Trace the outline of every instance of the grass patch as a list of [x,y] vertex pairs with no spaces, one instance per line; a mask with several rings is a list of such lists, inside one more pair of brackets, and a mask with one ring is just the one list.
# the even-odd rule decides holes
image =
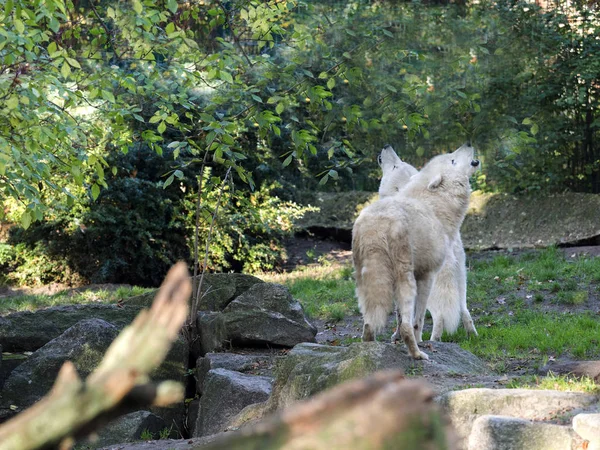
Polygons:
[[127,298],[143,294],[154,289],[138,287],[120,287],[114,290],[109,290],[103,289],[99,290],[69,291],[64,291],[51,295],[33,294],[35,295],[20,295],[3,298],[0,303],[0,314],[27,310],[31,311],[54,306],[99,303],[109,304],[118,302]]
[[565,375],[555,375],[551,373],[544,377],[536,376],[526,376],[511,380],[507,385],[508,388],[522,388],[529,389],[554,390],[572,392],[582,392],[596,394],[600,394],[600,385],[595,384],[594,380],[587,376],[581,377],[576,377]]
[[600,320],[592,314],[587,313],[578,315],[559,313],[542,313],[538,311],[522,310],[512,316],[505,316],[497,315],[486,318],[478,323],[479,337],[467,337],[462,328],[454,336],[445,336],[443,340],[456,342],[465,349],[486,360],[496,363],[516,359],[542,362],[550,356],[556,356],[565,354],[580,359],[592,358],[600,356]]
[[358,314],[358,307],[354,293],[355,287],[351,266],[332,265],[324,267],[320,266],[308,266],[286,277],[279,276],[271,277],[264,276],[263,279],[272,280],[283,283],[289,288],[292,295],[302,303],[305,312],[309,317],[335,321],[341,320],[348,315]]

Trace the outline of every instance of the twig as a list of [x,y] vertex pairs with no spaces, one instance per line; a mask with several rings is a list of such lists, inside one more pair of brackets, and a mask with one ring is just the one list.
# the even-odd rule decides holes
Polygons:
[[215,221],[219,210],[220,202],[224,189],[227,179],[231,171],[231,167],[229,167],[223,180],[221,186],[214,213],[213,214],[210,226],[208,235],[206,241],[204,258],[202,270],[196,293],[195,291],[196,304],[198,303],[200,296],[202,285],[207,264],[209,248],[210,243]]

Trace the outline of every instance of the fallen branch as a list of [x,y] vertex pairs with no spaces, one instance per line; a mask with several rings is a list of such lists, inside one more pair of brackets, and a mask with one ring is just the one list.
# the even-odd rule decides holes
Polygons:
[[[211,444],[198,446],[203,450],[249,450],[258,449],[330,450],[334,449],[373,450],[394,449],[447,450],[455,448],[455,438],[450,426],[433,400],[434,392],[427,384],[419,380],[405,379],[400,371],[386,371],[377,373],[366,378],[345,383],[308,400],[291,407],[274,417],[231,433],[227,433]],[[191,444],[190,449],[197,448]]]
[[155,385],[149,382],[149,373],[163,361],[187,316],[191,285],[185,263],[180,262],[171,269],[156,296],[151,309],[142,311],[130,326],[126,327],[110,346],[100,364],[85,381],[80,379],[73,364],[67,361],[61,369],[50,393],[30,408],[0,426],[0,450],[23,450],[52,447],[70,448],[76,438],[88,435],[97,427],[124,413],[140,407],[153,405],[160,406],[183,400],[184,390],[182,384],[168,381]]

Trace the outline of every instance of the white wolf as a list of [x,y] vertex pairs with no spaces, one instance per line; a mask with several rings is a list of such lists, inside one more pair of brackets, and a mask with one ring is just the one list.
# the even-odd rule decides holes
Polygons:
[[453,153],[436,156],[418,173],[412,177],[400,195],[384,198],[370,205],[363,210],[354,224],[352,246],[359,306],[364,317],[363,341],[371,341],[384,327],[395,300],[397,305],[398,327],[394,336],[401,336],[413,358],[418,359],[428,359],[428,355],[418,349],[417,340],[421,336],[427,302],[433,282],[447,255],[452,252],[452,243],[466,214],[470,193],[469,179],[480,162],[473,159],[474,148],[464,145]]
[[[437,275],[427,303],[427,308],[431,313],[433,321],[433,328],[431,336],[431,341],[440,341],[444,329],[451,334],[456,332],[461,319],[467,334],[472,333],[478,335],[469,311],[467,307],[465,254],[460,234],[458,232],[453,241],[452,252],[447,255],[444,263]],[[397,155],[392,147],[388,145],[382,151],[377,160],[383,173],[379,189],[379,195],[380,199],[397,194],[418,171],[411,165],[402,161]]]

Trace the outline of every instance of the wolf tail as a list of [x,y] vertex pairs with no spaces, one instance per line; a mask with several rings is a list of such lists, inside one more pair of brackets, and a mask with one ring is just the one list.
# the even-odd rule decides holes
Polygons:
[[[427,307],[431,313],[434,323],[434,328],[439,330],[440,334],[442,329],[435,326],[438,321],[443,322],[443,329],[450,334],[457,332],[461,317],[461,303],[460,294],[457,277],[456,263],[452,264],[444,264],[440,270],[436,278],[429,297]],[[441,333],[437,338],[441,337]]]
[[393,290],[394,284],[392,270],[389,260],[389,255],[386,249],[375,246],[369,246],[369,251],[364,253],[360,250],[367,247],[361,247],[361,239],[355,236],[353,240],[353,256],[356,280],[356,294],[358,299],[359,307],[364,319],[364,323],[376,334],[381,332],[385,327],[389,315],[393,308]]

